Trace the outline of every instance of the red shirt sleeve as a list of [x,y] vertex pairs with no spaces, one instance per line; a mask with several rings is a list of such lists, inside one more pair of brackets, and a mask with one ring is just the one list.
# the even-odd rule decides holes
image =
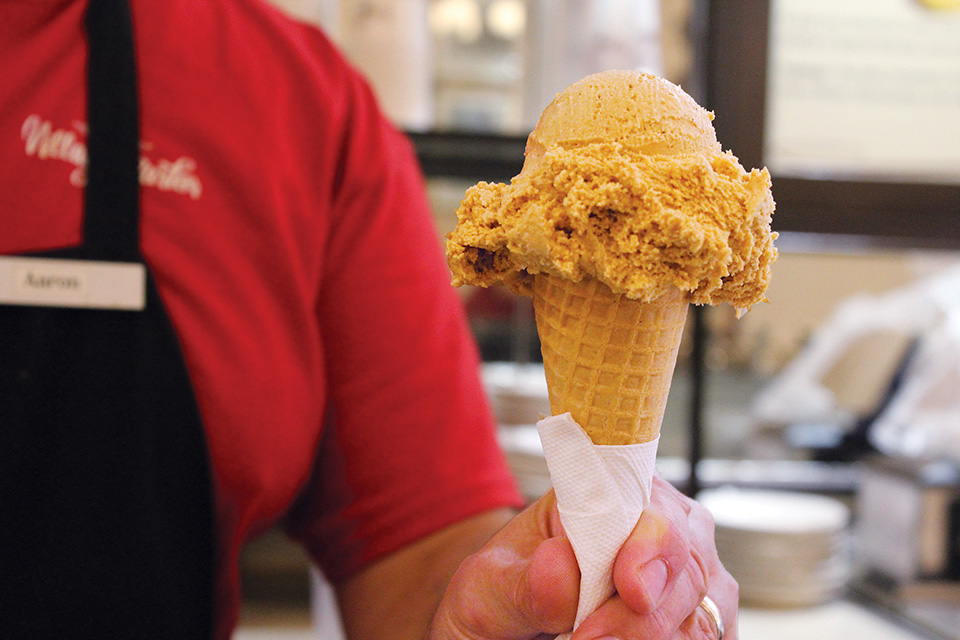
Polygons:
[[442,254],[441,243],[430,214],[421,175],[408,139],[385,122],[364,82],[357,80],[352,93],[351,122],[344,140],[322,286],[317,306],[325,352],[330,410],[311,482],[288,518],[288,531],[308,548],[332,581],[339,581],[383,555],[461,519],[498,506],[519,506],[521,502],[496,441],[491,415],[479,380],[479,359]]

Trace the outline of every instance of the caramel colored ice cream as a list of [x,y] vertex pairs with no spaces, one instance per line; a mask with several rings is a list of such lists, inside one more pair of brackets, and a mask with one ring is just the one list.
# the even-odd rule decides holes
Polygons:
[[673,286],[686,294],[692,303],[718,304],[728,302],[740,312],[763,299],[775,254],[770,225],[774,204],[767,170],[745,171],[734,156],[721,150],[712,126],[712,116],[678,87],[665,80],[636,72],[608,71],[583,78],[563,92],[546,108],[527,142],[524,169],[508,185],[480,183],[468,190],[458,212],[458,226],[448,237],[448,260],[456,285],[505,285],[522,294],[532,294],[535,274],[545,273],[576,281],[590,277],[633,299],[652,301]]
[[560,93],[544,112],[527,142],[524,167],[509,185],[480,183],[468,190],[459,209],[457,228],[448,235],[447,256],[455,285],[504,286],[533,297],[553,414],[570,413],[596,444],[625,444],[650,441],[658,437],[689,303],[733,305],[739,314],[763,299],[776,253],[770,226],[774,204],[767,170],[745,171],[734,156],[721,149],[711,124],[712,116],[678,87],[665,80],[636,72],[608,71],[584,78]]

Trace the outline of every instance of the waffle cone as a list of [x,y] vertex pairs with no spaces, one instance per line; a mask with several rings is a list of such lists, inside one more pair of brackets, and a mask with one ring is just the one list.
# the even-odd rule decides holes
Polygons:
[[652,441],[658,438],[679,348],[688,304],[679,290],[671,288],[667,294],[652,302],[641,302],[613,292],[605,285],[593,279],[574,282],[542,273],[535,278],[534,305],[548,385],[551,410],[554,415],[569,412],[595,444],[618,445]]

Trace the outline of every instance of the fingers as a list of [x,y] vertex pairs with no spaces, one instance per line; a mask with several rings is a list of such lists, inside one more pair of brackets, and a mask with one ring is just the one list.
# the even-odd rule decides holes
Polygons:
[[[611,599],[603,605],[580,626],[574,640],[586,640],[611,636],[619,638],[643,638],[653,640],[665,640],[676,637],[676,633],[688,619],[694,618],[691,622],[700,622],[690,613],[695,611],[706,592],[704,569],[692,554],[682,568],[669,578],[667,589],[658,605],[651,610],[640,612],[634,609],[622,594]],[[701,635],[678,636],[698,640],[712,637]]]
[[706,508],[683,495],[656,475],[651,501],[630,537],[619,552],[614,568],[614,581],[618,593],[585,621],[573,636],[575,640],[587,640],[609,636],[623,638],[638,637],[665,640],[706,640],[717,637],[712,622],[698,605],[707,593],[719,606],[727,631],[724,639],[730,640],[736,637],[737,584],[721,565],[716,551],[713,520]]
[[519,597],[528,601],[527,611],[532,626],[546,631],[558,633],[571,628],[575,617],[578,598],[580,573],[572,546],[566,538],[556,537],[544,541],[534,552],[526,572],[526,593],[521,593]]
[[[698,606],[696,610],[682,623],[680,628],[671,638],[671,640],[717,640],[719,634],[713,619],[702,607]],[[729,640],[729,637],[725,633],[724,640]]]
[[489,550],[493,555],[518,554],[514,569],[521,573],[514,599],[521,618],[526,621],[527,629],[556,633],[570,629],[575,617],[579,591],[580,571],[574,551],[563,531],[553,491],[549,491],[516,519],[495,538]]
[[554,634],[570,629],[575,617],[579,588],[579,569],[571,544],[562,534],[553,494],[550,492],[515,518],[477,553],[466,559],[461,565],[450,584],[434,620],[429,638],[467,640],[479,640],[488,638],[519,639],[532,638],[543,632]]
[[713,548],[713,524],[708,512],[655,475],[651,501],[630,537],[621,549],[614,567],[614,581],[618,592],[630,608],[639,613],[650,613],[656,610],[679,585],[694,591],[688,598],[705,593],[706,568],[702,558],[703,548]]
[[[708,594],[720,610],[720,616],[724,629],[724,640],[738,640],[737,624],[739,587],[735,579],[719,564],[711,572],[711,582]],[[701,627],[710,629],[709,635],[699,635],[691,631],[685,636],[679,636],[685,640],[688,638],[698,640],[702,637],[712,639],[716,637],[713,622],[702,608],[698,607],[699,611],[695,611],[693,615],[700,618],[699,623]]]

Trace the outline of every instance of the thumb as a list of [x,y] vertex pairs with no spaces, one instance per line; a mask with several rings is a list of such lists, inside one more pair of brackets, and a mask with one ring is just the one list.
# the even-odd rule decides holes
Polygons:
[[493,638],[508,640],[525,640],[541,633],[557,634],[571,629],[575,618],[579,587],[579,570],[572,547],[562,532],[552,490],[512,520],[478,552],[465,560],[454,576],[440,605],[428,638],[432,640],[485,640]]

